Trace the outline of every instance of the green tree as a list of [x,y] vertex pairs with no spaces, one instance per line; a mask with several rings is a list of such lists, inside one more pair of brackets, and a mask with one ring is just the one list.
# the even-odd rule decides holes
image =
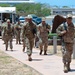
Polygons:
[[11,5],[7,4],[0,4],[1,7],[9,7]]
[[17,13],[21,15],[36,14],[38,16],[43,16],[50,15],[50,8],[48,4],[42,4],[38,3],[34,4],[26,3],[22,3],[24,4],[17,4],[15,5],[17,9]]
[[64,6],[61,8],[71,8],[68,6]]

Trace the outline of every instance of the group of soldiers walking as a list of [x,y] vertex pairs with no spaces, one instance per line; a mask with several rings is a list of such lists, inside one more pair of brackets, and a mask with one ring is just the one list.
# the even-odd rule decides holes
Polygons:
[[[13,46],[12,42],[14,37],[16,38],[16,44],[21,44],[21,40],[23,44],[23,51],[22,49],[23,53],[25,50],[25,46],[27,49],[27,53],[29,62],[30,61],[32,61],[32,56],[31,58],[33,48],[36,40],[38,39],[40,40],[38,40],[39,42],[39,46],[40,50],[39,54],[41,55],[43,50],[44,50],[44,55],[47,55],[48,39],[48,33],[50,30],[50,25],[46,24],[45,19],[46,18],[43,18],[41,23],[38,25],[37,25],[32,21],[32,17],[33,16],[29,15],[25,18],[25,22],[23,24],[19,22],[21,21],[19,21],[15,24],[11,24],[9,19],[7,19],[7,21],[2,24],[2,39],[4,40],[5,46],[6,49],[4,50],[8,51],[8,43],[10,43],[10,48],[12,52],[13,50]],[[36,38],[37,36],[37,39]]]
[[[8,42],[10,42],[10,47],[11,51],[13,51],[13,47],[12,43],[14,36],[16,39],[16,44],[21,44],[21,39],[23,43],[23,52],[25,51],[25,47],[27,47],[27,53],[29,62],[30,61],[32,61],[32,57],[30,56],[32,56],[32,52],[34,45],[34,41],[38,40],[39,42],[39,48],[40,50],[39,55],[43,55],[42,54],[44,50],[44,55],[47,55],[48,41],[48,34],[51,28],[50,25],[49,25],[44,21],[47,19],[43,18],[42,17],[42,22],[38,25],[36,25],[32,20],[32,18],[29,14],[25,19],[25,21],[22,25],[19,20],[16,24],[13,25],[11,24],[9,19],[4,23],[2,25],[2,38],[4,41],[6,49],[7,52],[8,48]],[[72,16],[70,15],[69,14],[66,18],[66,23],[61,24],[56,30],[57,34],[63,38],[61,38],[62,40],[62,49],[64,68],[64,72],[66,73],[71,70],[70,67],[71,60],[71,56],[73,51],[74,35],[74,26],[72,22]]]

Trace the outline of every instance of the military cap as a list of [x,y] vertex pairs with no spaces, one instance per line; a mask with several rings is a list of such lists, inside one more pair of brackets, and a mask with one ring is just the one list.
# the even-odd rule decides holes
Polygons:
[[73,15],[69,14],[65,17],[68,19],[72,19],[72,16]]
[[27,16],[28,19],[32,19],[32,16],[30,15]]
[[47,19],[44,17],[43,16],[42,21],[45,21]]

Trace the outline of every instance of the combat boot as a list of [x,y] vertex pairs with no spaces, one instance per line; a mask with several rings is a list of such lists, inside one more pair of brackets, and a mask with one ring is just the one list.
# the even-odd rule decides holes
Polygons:
[[43,50],[42,51],[41,49],[39,54],[41,55]]
[[25,48],[23,48],[23,53],[25,50]]
[[68,73],[68,68],[67,64],[64,64],[64,73]]
[[14,51],[12,49],[11,47],[11,51]]
[[6,51],[8,51],[8,48],[6,46]]
[[32,59],[30,55],[28,58],[28,61],[32,61]]
[[6,42],[2,43],[5,44],[5,43]]
[[12,48],[11,51],[13,51]]
[[14,51],[12,50],[13,48],[11,45],[10,47],[11,51]]
[[21,44],[20,41],[19,44]]
[[44,53],[44,55],[47,55],[47,50],[45,50]]
[[6,47],[6,51],[9,51],[7,49]]
[[71,71],[70,67],[70,63],[67,64],[68,68],[68,71]]

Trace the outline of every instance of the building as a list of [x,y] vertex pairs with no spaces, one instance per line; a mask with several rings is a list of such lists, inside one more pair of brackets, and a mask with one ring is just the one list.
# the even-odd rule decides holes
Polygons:
[[69,13],[75,15],[75,8],[52,8],[51,11],[52,16],[53,15],[57,15],[57,14],[61,15],[65,15]]
[[16,7],[0,7],[0,22],[1,24],[3,20],[4,23],[5,19],[10,19],[12,24],[12,22],[15,22],[16,8]]
[[0,0],[0,3],[7,3],[11,4],[22,3],[34,3],[34,0]]

